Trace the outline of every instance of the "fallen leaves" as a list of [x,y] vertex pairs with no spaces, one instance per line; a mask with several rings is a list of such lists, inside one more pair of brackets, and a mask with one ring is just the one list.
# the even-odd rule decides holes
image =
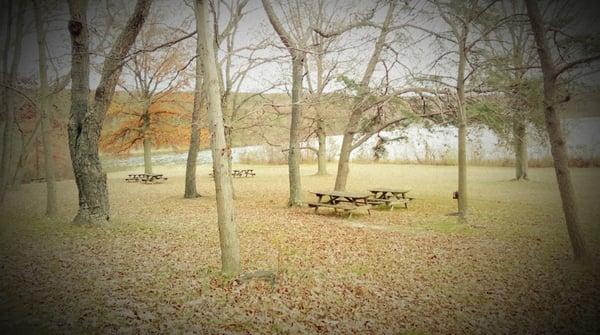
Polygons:
[[[170,181],[155,185],[125,184],[120,173],[111,174],[110,188],[114,222],[99,228],[83,228],[67,223],[76,208],[76,190],[71,182],[59,182],[62,210],[59,223],[43,220],[43,185],[25,185],[21,191],[12,195],[0,226],[0,329],[13,329],[24,321],[52,332],[114,333],[119,332],[161,333],[170,332],[217,333],[485,333],[567,332],[574,325],[582,332],[597,332],[600,295],[598,268],[577,266],[570,262],[570,250],[554,197],[544,192],[554,180],[542,170],[533,170],[531,175],[542,174],[544,181],[522,190],[520,183],[499,183],[498,170],[474,169],[483,182],[472,187],[489,196],[474,197],[470,225],[459,225],[454,218],[446,216],[455,205],[444,190],[452,184],[439,184],[443,174],[454,175],[453,167],[404,167],[387,165],[353,166],[352,188],[365,189],[373,184],[407,183],[420,198],[408,210],[372,211],[372,215],[357,215],[350,219],[331,214],[315,215],[311,209],[286,209],[287,183],[286,167],[270,167],[251,179],[236,179],[236,220],[239,229],[244,273],[263,271],[275,273],[274,285],[264,280],[237,281],[219,275],[219,247],[213,191],[206,166],[198,170],[201,199],[183,200],[183,168],[163,167]],[[306,175],[303,180],[306,190],[320,186],[324,179]],[[587,209],[599,195],[588,190],[582,206]],[[512,197],[498,202],[499,192],[485,192],[487,188],[501,188]],[[427,176],[433,169],[439,176],[431,181]],[[590,239],[593,249],[598,252],[598,240]],[[591,225],[596,214],[584,219]]]

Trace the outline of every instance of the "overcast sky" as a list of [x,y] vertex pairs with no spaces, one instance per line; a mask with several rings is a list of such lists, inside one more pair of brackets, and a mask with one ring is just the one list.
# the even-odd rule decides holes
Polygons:
[[[67,30],[68,10],[64,1],[58,1],[44,11],[49,18],[47,28],[49,45],[48,50],[54,61],[55,67],[51,67],[50,78],[56,77],[55,71],[63,75],[68,72],[70,59],[70,41]],[[347,49],[343,52],[328,56],[342,61],[337,71],[358,79],[371,52],[375,32],[373,28],[356,30],[343,36],[341,44]],[[404,45],[396,44],[398,50],[402,52],[400,59],[403,64],[393,71],[393,75],[397,80],[397,85],[401,85],[408,74],[404,67],[416,72],[426,71],[430,73],[445,74],[453,74],[452,63],[442,64],[434,69],[429,69],[425,67],[439,52],[429,39],[416,44]],[[277,46],[281,45],[268,21],[260,0],[250,0],[236,36],[236,46],[247,46],[270,37]],[[184,0],[162,1],[156,0],[152,8],[150,21],[159,21],[166,25],[179,28],[180,32],[173,32],[173,37],[182,36],[184,32],[194,30],[193,10]],[[289,77],[289,62],[284,58],[261,66],[252,71],[242,86],[243,91],[259,91],[276,83],[286,82]],[[103,60],[102,54],[107,50],[96,49],[100,40],[107,36],[106,45],[113,41],[116,29],[111,30],[109,35],[105,30],[106,6],[104,1],[90,1],[88,16],[92,33],[91,45],[97,54],[93,55],[92,61],[98,64]],[[37,78],[37,48],[34,31],[33,15],[26,15],[26,32],[20,69],[20,76],[24,78]],[[600,27],[596,22],[600,14],[598,2],[577,2],[578,29],[599,31]],[[359,1],[341,0],[336,3],[328,1],[329,8],[336,8],[338,17],[342,19],[350,13],[360,13],[373,6],[375,1]],[[122,0],[114,0],[112,12],[117,21],[123,22],[133,6],[134,1]],[[427,25],[428,29],[440,31],[446,29],[440,19],[432,18],[416,18],[417,22]],[[285,49],[272,47],[257,54],[263,57],[286,56]],[[380,23],[385,13],[385,7],[381,5],[373,19]],[[193,39],[184,44],[191,58],[195,50]],[[98,73],[91,71],[91,88],[96,87],[98,80]],[[285,23],[283,12],[288,8],[281,8],[274,0],[274,7]],[[423,34],[414,31],[407,41],[419,39]],[[237,64],[244,64],[243,53],[241,57],[236,59]],[[221,16],[221,26],[226,22],[227,13]],[[597,81],[598,75],[588,77],[588,81]],[[331,90],[342,86],[333,83]],[[417,7],[422,5],[423,1],[416,1]],[[397,17],[398,20],[406,20],[406,17]],[[382,72],[378,71],[377,77],[381,78]],[[0,42],[4,43],[4,32]],[[165,41],[157,41],[158,45]],[[4,23],[7,17],[2,17]]]

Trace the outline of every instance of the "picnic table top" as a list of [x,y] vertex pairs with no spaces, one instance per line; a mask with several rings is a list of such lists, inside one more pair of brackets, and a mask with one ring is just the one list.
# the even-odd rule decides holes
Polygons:
[[342,191],[311,191],[311,193],[318,195],[316,196],[321,196],[326,195],[332,197],[340,197],[358,199],[362,199],[370,197],[370,195],[365,193],[352,192]]
[[370,192],[375,193],[407,193],[411,191],[408,189],[396,189],[379,187],[377,188],[373,188],[369,189]]
[[129,174],[129,176],[146,176],[159,177],[164,175],[162,174],[155,174],[139,173],[131,173],[133,174]]

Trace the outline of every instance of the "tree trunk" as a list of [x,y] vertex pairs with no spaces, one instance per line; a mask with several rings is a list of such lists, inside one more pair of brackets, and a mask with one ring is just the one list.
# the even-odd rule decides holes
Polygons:
[[383,25],[374,47],[373,52],[370,58],[360,83],[359,95],[355,99],[354,106],[344,133],[340,154],[334,189],[337,191],[345,191],[349,171],[349,162],[351,153],[354,149],[353,144],[353,139],[362,116],[362,111],[359,106],[360,102],[364,97],[364,94],[368,94],[368,87],[374,72],[387,38],[394,15],[395,8],[397,4],[396,1],[390,1],[389,5]]
[[114,94],[116,84],[121,72],[123,61],[141,28],[150,8],[151,0],[138,0],[134,10],[127,23],[117,38],[108,56],[105,60],[102,67],[100,82],[95,92],[93,106],[89,107],[89,48],[87,20],[86,14],[87,8],[87,0],[70,0],[69,5],[71,16],[68,26],[71,38],[72,56],[71,76],[72,80],[70,117],[68,129],[70,154],[75,178],[79,193],[79,207],[78,212],[73,221],[77,223],[102,223],[110,220],[110,215],[106,174],[103,172],[99,157],[98,146],[101,130],[105,115]]
[[208,28],[209,8],[208,0],[196,0],[196,19],[199,23],[198,38],[202,45],[200,57],[206,82],[209,123],[212,135],[211,144],[213,163],[219,232],[221,251],[222,273],[226,275],[237,275],[240,271],[240,265],[239,242],[234,217],[234,208],[229,169],[229,162],[228,157],[231,153],[231,149],[226,146],[225,133],[219,88],[219,81],[213,47],[213,37]]
[[575,198],[575,194],[568,165],[568,153],[565,139],[561,129],[560,120],[555,108],[557,73],[544,32],[544,22],[535,0],[526,0],[527,13],[530,21],[536,44],[543,74],[544,96],[544,113],[546,128],[549,136],[552,156],[554,161],[554,166],[568,232],[574,254],[574,258],[579,261],[584,261],[589,259],[590,255],[588,251],[584,240],[581,234],[577,208]]
[[515,118],[513,122],[514,145],[515,147],[515,180],[528,180],[528,159],[527,136],[526,125],[521,119]]
[[[203,76],[201,59],[199,56],[201,53],[201,41],[197,38],[196,45],[196,59],[194,101],[192,114],[190,143],[186,165],[185,187],[184,198],[190,199],[193,198],[201,197],[200,193],[197,191],[196,180],[197,157],[200,145],[200,114],[202,110],[203,102]],[[196,29],[199,30],[200,21],[196,20]]]
[[151,156],[152,143],[150,138],[146,137],[143,140],[144,160],[144,170],[146,174],[153,174]]
[[318,168],[317,175],[327,175],[327,152],[326,133],[323,126],[323,120],[319,118],[317,122],[317,127],[318,147],[317,154]]
[[143,118],[142,134],[143,138],[143,146],[144,166],[144,170],[146,174],[152,174],[152,156],[151,152],[152,148],[152,141],[149,134],[150,120],[150,116],[148,112],[148,108],[146,106],[145,111]]
[[465,122],[459,121],[458,130],[458,191],[459,195],[458,202],[458,212],[460,217],[462,218],[466,217],[468,208],[467,193],[467,174],[466,143],[466,139],[467,127]]
[[352,146],[353,136],[351,132],[346,131],[344,134],[341,147],[340,152],[336,177],[334,189],[337,191],[346,191],[346,184],[349,172],[349,161],[352,150]]
[[466,113],[465,84],[465,68],[467,59],[465,43],[466,43],[466,37],[460,38],[459,47],[459,58],[457,78],[457,89],[458,109],[457,113],[458,125],[458,211],[459,219],[463,220],[466,218],[468,210],[467,177],[467,117]]
[[[232,128],[230,127],[225,126],[224,130],[225,132],[225,137],[226,145],[228,148],[232,148]],[[233,176],[232,172],[233,168],[233,164],[231,153],[227,158],[228,158],[228,172],[230,176]],[[233,183],[233,178],[230,178],[232,194],[233,199],[235,200],[236,198],[235,189]]]
[[291,117],[288,160],[290,194],[288,202],[288,206],[299,206],[302,204],[301,185],[300,162],[300,151],[299,147],[300,133],[301,108],[300,104],[303,74],[303,66],[305,54],[299,51],[292,51],[292,98]]
[[[46,30],[43,26],[42,11],[39,1],[33,1],[34,7],[35,24],[37,36],[40,89],[41,120],[41,129],[44,154],[44,161],[46,184],[47,193],[46,196],[46,215],[50,217],[56,216],[57,212],[56,192],[55,181],[54,163],[50,116],[49,109],[49,92],[47,78],[46,34]],[[28,148],[23,149],[28,151]]]
[[[14,145],[13,141],[16,134],[14,94],[6,92],[6,123],[3,135],[3,155],[0,167],[0,204],[3,203],[5,193],[10,182],[11,173],[13,165],[13,150]],[[23,37],[25,1],[21,1],[17,8],[16,30],[14,36],[13,45],[12,62],[8,74],[3,74],[7,77],[7,84],[15,86],[16,82],[17,74],[21,58],[22,42]],[[10,0],[8,8],[12,11],[12,2]],[[8,48],[3,54],[8,55]],[[5,37],[10,40],[10,34]],[[10,33],[10,19],[8,25]],[[12,13],[8,14],[12,17]]]

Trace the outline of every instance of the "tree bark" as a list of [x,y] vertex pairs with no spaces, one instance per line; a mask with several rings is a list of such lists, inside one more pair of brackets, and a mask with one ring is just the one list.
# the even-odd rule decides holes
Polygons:
[[327,175],[327,151],[326,134],[323,123],[323,121],[320,117],[317,121],[317,130],[316,130],[318,141],[317,158],[318,164],[318,168],[317,175]]
[[465,68],[467,60],[466,49],[466,37],[459,38],[459,58],[457,78],[457,91],[458,109],[457,113],[458,129],[458,206],[458,214],[460,219],[465,219],[467,215],[468,207],[467,180],[467,123],[465,91]]
[[290,133],[289,143],[288,164],[289,176],[290,194],[288,202],[288,206],[300,206],[302,203],[300,165],[300,135],[301,105],[300,99],[301,99],[302,82],[305,54],[299,50],[292,52],[292,99]]
[[[6,110],[5,129],[3,135],[2,161],[0,167],[0,204],[2,204],[7,189],[10,183],[10,178],[12,175],[13,163],[13,149],[14,145],[13,141],[16,134],[15,115],[15,108],[14,95],[6,92]],[[8,74],[4,74],[7,78],[7,83],[14,86],[16,82],[17,74],[21,58],[22,42],[23,36],[24,22],[25,0],[18,4],[17,11],[16,28],[14,36],[13,45],[12,61]],[[12,10],[12,0],[9,4],[9,10]],[[10,39],[10,35],[7,35],[6,39]],[[8,49],[3,53],[8,54]],[[10,14],[12,18],[12,13],[8,13]],[[9,22],[9,28],[11,23]]]
[[[8,117],[9,110],[7,105],[9,92],[7,87],[2,87],[1,105],[0,103],[2,122],[2,132],[0,135],[3,141],[0,147],[0,206],[3,202],[5,190],[4,183],[4,171],[5,157],[7,157],[7,139],[6,137],[10,127]],[[8,63],[12,31],[12,21],[13,17],[12,8],[12,1],[10,0],[7,3],[7,7],[5,12],[3,32],[6,35],[3,47],[1,60],[2,64],[2,70],[0,74],[0,78],[2,82],[8,82]]]
[[152,156],[151,152],[152,148],[152,141],[149,133],[150,123],[150,116],[148,112],[148,106],[146,105],[144,114],[143,119],[142,133],[143,139],[143,147],[144,165],[144,169],[146,174],[152,174]]
[[231,149],[226,146],[225,133],[219,88],[219,82],[213,44],[214,37],[208,27],[209,8],[208,0],[196,0],[196,19],[199,23],[198,39],[202,44],[200,56],[206,83],[209,123],[211,134],[211,144],[213,163],[219,233],[221,250],[222,273],[229,276],[238,274],[241,268],[240,264],[239,243],[236,226],[234,219],[234,207],[229,168],[228,156],[231,155]]
[[525,123],[521,120],[516,117],[513,121],[513,125],[515,160],[515,180],[528,180],[528,159],[527,136],[527,132]]
[[144,160],[144,170],[146,174],[151,174],[153,173],[152,164],[152,160],[151,162],[152,156],[151,152],[152,148],[152,143],[150,138],[146,137],[143,140]]
[[[196,57],[194,101],[192,115],[191,126],[190,143],[186,165],[184,198],[190,199],[193,198],[201,197],[200,193],[197,190],[196,179],[197,157],[200,145],[200,114],[203,107],[203,92],[202,94],[203,84],[202,63],[200,58],[202,41],[198,37],[196,44]],[[198,32],[201,22],[196,19],[196,28]]]
[[349,173],[349,161],[350,155],[352,151],[353,133],[346,131],[343,136],[340,152],[336,177],[334,189],[337,191],[346,191],[346,184]]
[[126,25],[117,38],[108,56],[103,63],[99,84],[94,95],[93,105],[89,106],[89,47],[87,19],[86,14],[88,3],[84,0],[70,0],[69,4],[71,16],[68,26],[71,37],[72,53],[72,66],[71,75],[72,79],[70,119],[68,129],[70,154],[75,178],[79,193],[79,207],[78,212],[73,221],[82,224],[102,223],[110,220],[110,214],[106,174],[103,172],[99,157],[98,146],[101,130],[105,115],[114,94],[116,84],[121,72],[124,59],[141,28],[150,8],[151,0],[138,0],[134,10]]
[[544,100],[544,115],[546,128],[549,136],[555,171],[568,233],[573,250],[575,260],[581,261],[588,260],[590,255],[581,233],[580,226],[575,198],[575,194],[568,165],[568,152],[565,139],[562,133],[560,119],[555,108],[557,71],[551,55],[544,31],[544,24],[542,16],[535,0],[525,0],[527,12],[535,40],[543,74]]
[[51,217],[56,216],[57,212],[56,192],[55,181],[54,162],[49,109],[49,91],[47,79],[47,66],[46,43],[46,32],[43,24],[41,4],[37,0],[33,2],[34,8],[35,24],[37,36],[40,89],[41,122],[41,129],[44,157],[44,162],[47,194],[46,195],[46,216]]

